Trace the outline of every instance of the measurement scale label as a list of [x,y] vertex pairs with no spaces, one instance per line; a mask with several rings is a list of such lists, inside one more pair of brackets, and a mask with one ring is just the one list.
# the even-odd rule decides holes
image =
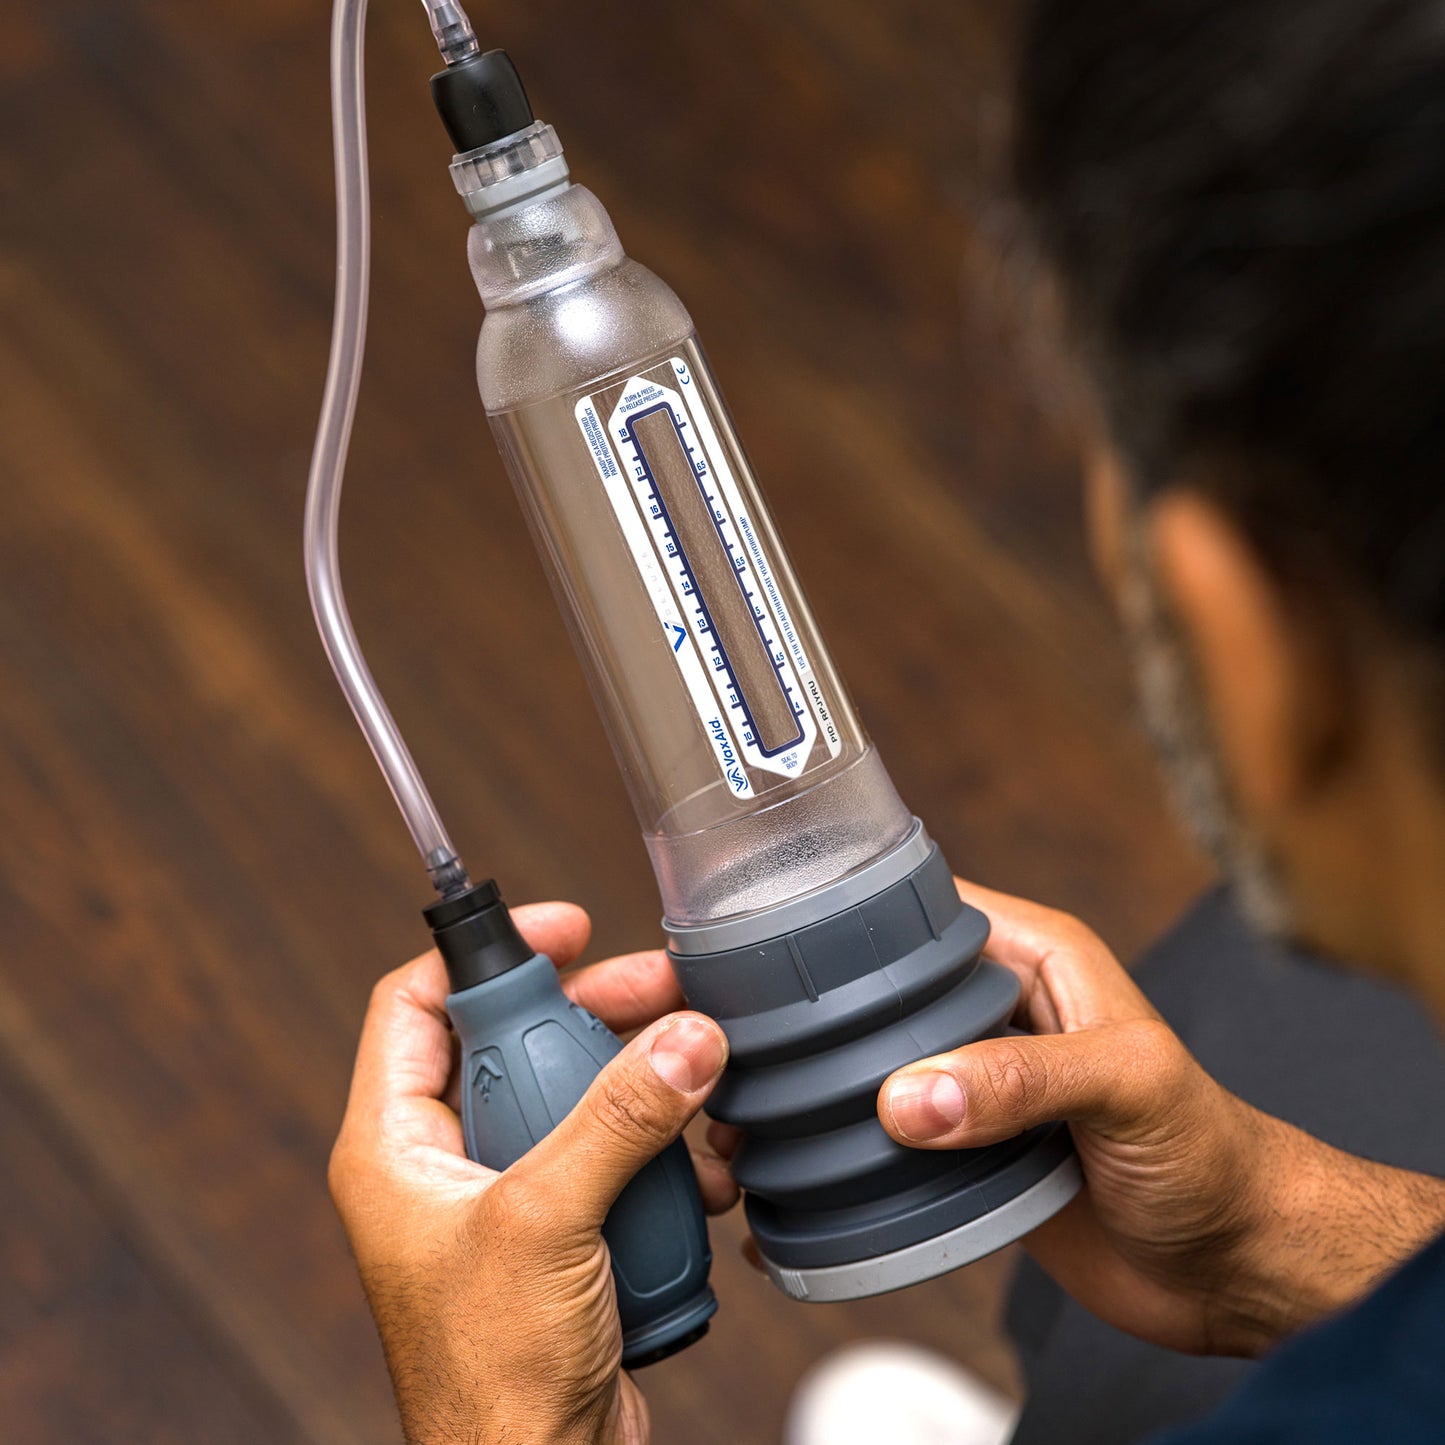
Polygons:
[[834,757],[842,744],[777,584],[772,569],[685,360],[677,358],[578,402],[575,415],[698,717],[736,796],[752,796],[749,768],[793,778],[804,771],[820,733]]

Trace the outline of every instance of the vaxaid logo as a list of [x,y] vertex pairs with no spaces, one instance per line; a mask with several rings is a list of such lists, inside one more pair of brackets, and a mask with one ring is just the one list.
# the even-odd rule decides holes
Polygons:
[[720,717],[714,716],[708,720],[708,728],[718,749],[726,775],[737,793],[746,792],[748,784],[745,775],[741,769],[729,735]]

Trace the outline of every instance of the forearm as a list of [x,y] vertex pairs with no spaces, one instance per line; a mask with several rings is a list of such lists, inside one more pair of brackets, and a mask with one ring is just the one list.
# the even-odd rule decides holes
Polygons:
[[1249,1108],[1242,1125],[1251,1135],[1251,1150],[1258,1162],[1250,1236],[1241,1246],[1239,1267],[1230,1280],[1227,1304],[1238,1353],[1259,1354],[1292,1333],[1348,1306],[1367,1294],[1380,1280],[1445,1229],[1445,1181],[1365,1160],[1334,1148],[1277,1119]]

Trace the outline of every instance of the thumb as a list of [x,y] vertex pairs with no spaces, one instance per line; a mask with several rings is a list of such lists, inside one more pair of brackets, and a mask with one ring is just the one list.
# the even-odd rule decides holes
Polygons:
[[879,1100],[880,1122],[897,1141],[914,1147],[952,1149],[993,1144],[1046,1122],[1065,1119],[1121,1141],[1141,1139],[1178,1098],[1191,1059],[1178,1038],[1160,1020],[1143,1018],[1066,1034],[1006,1037],[982,1041],[899,1070],[884,1083]]
[[683,1013],[666,1017],[644,1031],[601,1071],[571,1113],[523,1158],[529,1181],[555,1200],[560,1220],[582,1231],[598,1230],[618,1195],[640,1169],[675,1140],[706,1099],[726,1063],[728,1048],[724,1031],[712,1020],[699,1014]]

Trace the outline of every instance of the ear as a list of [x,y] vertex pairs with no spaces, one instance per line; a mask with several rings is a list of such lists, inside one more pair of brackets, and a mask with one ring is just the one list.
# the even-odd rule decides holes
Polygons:
[[1106,444],[1094,444],[1087,448],[1084,471],[1084,505],[1086,532],[1090,554],[1096,573],[1114,601],[1117,610],[1121,612],[1131,570],[1128,561],[1132,511],[1122,467],[1114,450]]
[[1237,803],[1252,820],[1262,824],[1302,805],[1324,784],[1345,728],[1341,690],[1321,646],[1318,630],[1296,609],[1234,520],[1200,491],[1180,486],[1162,495],[1148,509],[1148,533],[1160,588],[1191,648],[1221,756]]

